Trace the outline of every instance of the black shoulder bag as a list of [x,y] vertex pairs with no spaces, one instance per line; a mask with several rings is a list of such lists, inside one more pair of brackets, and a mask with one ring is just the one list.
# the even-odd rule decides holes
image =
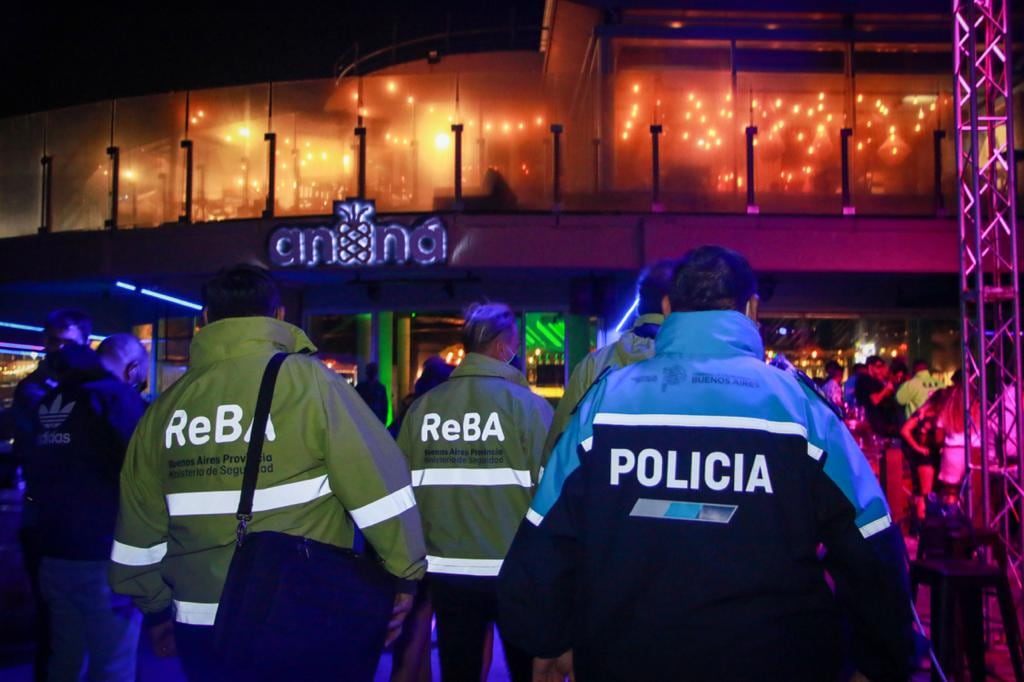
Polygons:
[[[237,541],[218,607],[213,636],[222,664],[239,678],[268,679],[316,679],[332,668],[341,679],[371,680],[378,662],[394,600],[396,581],[374,558],[358,553],[363,536],[355,525],[355,551],[274,530],[249,531],[267,423],[278,371],[288,354],[280,352],[271,359],[262,378],[247,452],[238,512]],[[279,510],[273,517],[272,527],[289,528],[287,510]],[[301,504],[293,508],[296,516],[304,513]]]

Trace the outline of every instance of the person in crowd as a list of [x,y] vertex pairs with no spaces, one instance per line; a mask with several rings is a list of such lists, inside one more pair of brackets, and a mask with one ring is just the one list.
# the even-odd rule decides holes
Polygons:
[[[433,613],[428,590],[422,584],[415,597],[412,609],[404,624],[401,633],[392,646],[393,661],[391,682],[430,682],[432,673],[430,655]],[[447,380],[455,368],[438,355],[432,355],[424,361],[420,375],[414,385],[414,391],[402,400],[398,417],[388,428],[396,438],[409,407],[418,399]]]
[[[959,496],[959,490],[967,473],[968,442],[966,433],[968,430],[965,424],[965,389],[962,370],[956,370],[951,379],[951,386],[948,390],[937,418],[937,429],[942,442],[938,477],[942,500],[946,504],[955,503]],[[970,448],[976,451],[981,445],[978,429],[980,414],[977,401],[972,401],[971,409]]]
[[848,616],[854,666],[869,679],[906,679],[915,666],[919,639],[914,631],[903,540],[867,461],[834,411],[793,374],[766,365],[756,318],[756,277],[742,255],[721,247],[705,246],[685,254],[676,268],[654,357],[605,375],[582,401],[550,458],[537,493],[509,551],[499,578],[500,623],[509,641],[537,657],[536,675],[561,676],[573,663],[577,680],[821,680],[838,679],[844,664],[842,615]]
[[[532,393],[522,372],[510,366],[518,351],[520,337],[513,311],[502,303],[473,304],[466,312],[463,333],[465,358],[448,380],[413,403],[406,416],[397,442],[411,464],[415,492],[424,520],[428,553],[429,588],[436,617],[441,674],[445,682],[473,681],[480,679],[485,635],[497,616],[496,577],[521,519],[526,512],[541,473],[544,442],[553,413],[546,400]],[[531,664],[529,656],[503,638],[509,670],[513,681],[530,680]]]
[[545,454],[550,453],[569,420],[572,412],[597,378],[609,368],[614,369],[651,357],[654,352],[655,338],[662,323],[661,300],[666,295],[674,263],[668,260],[663,260],[645,269],[637,280],[637,316],[631,328],[614,343],[605,346],[589,354],[573,370],[563,396],[559,401],[545,445]]
[[283,637],[304,633],[303,656],[272,648],[264,654],[270,665],[257,671],[223,670],[211,640],[219,599],[236,543],[236,515],[251,424],[261,379],[270,358],[280,352],[295,353],[280,368],[267,427],[267,462],[259,471],[250,534],[269,529],[344,549],[353,547],[357,526],[400,585],[388,639],[393,640],[412,601],[412,591],[425,569],[423,536],[407,465],[385,428],[345,380],[308,355],[315,347],[301,330],[285,322],[277,284],[264,269],[242,265],[221,272],[203,287],[203,325],[191,344],[191,368],[150,406],[132,438],[121,475],[120,507],[110,565],[110,578],[114,591],[131,596],[147,618],[157,654],[178,653],[189,680],[248,679],[250,674],[264,677],[286,663],[287,673],[278,671],[279,679],[355,678],[351,671],[375,668],[379,650],[354,651],[343,643],[369,640],[358,622],[305,623],[298,614],[275,614]]
[[916,359],[913,364],[913,376],[897,388],[895,397],[898,404],[904,408],[907,419],[921,408],[933,393],[945,386],[941,378],[933,377],[928,362],[922,359]]
[[895,399],[896,386],[890,380],[888,367],[882,358],[876,355],[868,358],[866,362],[867,373],[859,376],[855,385],[856,400],[857,404],[864,407],[866,418],[874,433],[883,437],[893,437],[898,435],[901,418],[901,410]]
[[441,356],[432,355],[423,362],[419,378],[415,382],[413,391],[401,400],[397,417],[389,427],[389,431],[397,438],[404,417],[412,403],[431,389],[447,380],[456,366],[448,364]]
[[894,358],[889,365],[889,380],[897,391],[909,378],[909,370],[905,361],[901,358]]
[[49,680],[77,680],[84,667],[90,680],[134,682],[141,616],[128,598],[112,593],[106,576],[117,511],[119,474],[131,434],[146,408],[138,390],[147,383],[147,354],[141,343],[128,333],[107,337],[95,352],[86,345],[70,344],[49,356],[48,365],[58,383],[40,402],[35,424],[36,442],[26,462],[26,489],[33,500],[38,551],[41,557],[39,579],[50,622]]
[[856,394],[856,384],[860,376],[867,375],[867,366],[862,363],[854,363],[849,376],[843,384],[843,398],[846,406],[849,408],[858,406]]
[[[57,386],[57,372],[53,364],[55,354],[63,348],[72,345],[87,346],[92,330],[92,320],[86,313],[75,309],[58,309],[49,313],[44,323],[43,344],[46,354],[37,368],[16,386],[10,411],[13,439],[12,456],[18,465],[24,466],[35,444],[35,431],[36,417],[42,399]],[[34,679],[39,681],[48,679],[49,635],[48,613],[40,591],[39,570],[41,557],[38,547],[39,534],[36,530],[36,508],[31,496],[26,496],[19,538],[27,573],[29,578],[37,615],[35,636],[37,645],[34,663]]]
[[832,405],[840,410],[844,410],[843,389],[842,385],[843,369],[834,359],[825,364],[825,372],[827,379],[822,386],[822,392]]
[[942,443],[937,421],[946,400],[945,390],[934,391],[930,396],[907,420],[900,429],[905,444],[904,453],[911,465],[912,483],[914,488],[916,521],[921,521],[925,518],[926,501],[935,488],[935,476],[940,464]]
[[389,408],[389,400],[386,388],[379,380],[379,367],[377,363],[371,362],[366,365],[363,379],[356,385],[355,390],[366,403],[382,424],[387,424]]

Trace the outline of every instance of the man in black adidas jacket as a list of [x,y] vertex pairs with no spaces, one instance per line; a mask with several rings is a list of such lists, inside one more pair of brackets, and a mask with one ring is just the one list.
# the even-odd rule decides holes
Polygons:
[[[761,337],[751,318],[756,310],[755,277],[743,256],[719,247],[703,247],[685,255],[676,268],[653,358],[607,373],[584,398],[551,455],[533,501],[504,562],[499,581],[500,617],[506,638],[541,660],[534,669],[543,676],[572,655],[578,680],[830,681],[856,669],[872,680],[906,679],[915,667],[917,651],[902,538],[867,461],[833,411],[793,375],[766,365]],[[852,634],[852,657],[844,654],[844,621]]]
[[31,507],[36,522],[32,530],[41,556],[40,584],[50,617],[49,679],[77,679],[87,659],[90,680],[134,682],[141,615],[126,597],[114,594],[108,585],[107,572],[118,506],[119,474],[129,440],[145,408],[139,389],[145,382],[147,372],[146,351],[132,335],[120,334],[106,338],[96,353],[85,345],[69,345],[54,354],[50,363],[56,373],[57,385],[41,401],[35,417],[34,446],[26,461],[26,505]]

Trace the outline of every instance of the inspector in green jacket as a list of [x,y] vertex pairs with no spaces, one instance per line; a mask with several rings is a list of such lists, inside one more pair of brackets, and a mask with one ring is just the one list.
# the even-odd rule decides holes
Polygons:
[[[316,350],[301,329],[265,316],[222,319],[203,328],[191,343],[191,369],[149,408],[133,435],[121,474],[119,515],[112,554],[111,581],[114,591],[132,596],[143,613],[161,613],[173,603],[178,622],[194,625],[212,625],[235,542],[236,517],[247,445],[260,382],[266,365],[274,353]],[[383,426],[350,386],[316,359],[298,354],[285,360],[275,388],[249,532],[273,530],[343,547],[352,547],[355,521],[383,560],[386,569],[401,579],[419,579],[425,570],[422,530],[406,462]]]
[[632,328],[621,336],[615,343],[609,344],[590,353],[575,367],[553,417],[551,428],[544,447],[545,457],[550,454],[569,421],[574,410],[595,381],[608,368],[617,369],[653,357],[655,350],[654,339],[665,317],[660,314],[645,314],[637,317]]
[[398,437],[399,447],[409,460],[417,502],[422,514],[427,546],[428,571],[434,573],[482,576],[497,576],[510,543],[528,508],[542,468],[543,446],[553,412],[544,399],[532,393],[522,373],[505,363],[482,354],[471,352],[446,382],[430,391],[410,406]]

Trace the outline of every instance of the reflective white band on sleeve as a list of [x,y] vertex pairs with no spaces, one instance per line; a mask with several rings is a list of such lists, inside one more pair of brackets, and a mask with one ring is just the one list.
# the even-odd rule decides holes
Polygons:
[[111,560],[116,563],[128,566],[146,566],[159,563],[166,554],[168,545],[164,542],[147,548],[133,546],[121,543],[115,540],[112,547]]
[[884,517],[880,518],[861,527],[859,529],[863,537],[866,539],[890,527],[891,523],[891,519],[888,514]]
[[808,442],[807,449],[809,456],[816,461],[820,461],[824,451],[820,448]]
[[668,426],[724,428],[763,431],[777,434],[807,436],[807,430],[804,425],[794,422],[783,422],[751,417],[712,415],[650,414],[598,413],[593,420],[593,425],[628,426]]
[[545,469],[542,465],[539,469],[538,474],[538,484],[539,486],[539,482],[542,480],[544,473]]
[[175,620],[180,623],[191,625],[199,625],[210,626],[214,625],[218,607],[218,603],[202,603],[173,600],[176,612]]
[[[253,505],[253,512],[260,512],[309,502],[332,493],[331,488],[326,474],[312,479],[255,490]],[[166,495],[168,514],[172,516],[235,514],[239,505],[240,490],[179,493],[173,493]]]
[[531,508],[527,512],[525,518],[531,523],[535,526],[539,526],[543,520],[545,518]]
[[497,486],[514,485],[524,487],[531,487],[532,483],[530,471],[506,468],[473,469],[469,468],[433,468],[412,471],[412,482],[414,487],[439,485],[462,486]]
[[497,576],[500,572],[503,560],[471,559],[466,559],[439,557],[427,555],[428,572],[435,573],[477,576]]
[[593,436],[591,436],[581,442],[580,444],[586,452],[590,452],[593,446]]
[[350,514],[360,528],[364,529],[394,517],[415,506],[416,502],[411,485],[410,485],[362,507],[350,510]]

